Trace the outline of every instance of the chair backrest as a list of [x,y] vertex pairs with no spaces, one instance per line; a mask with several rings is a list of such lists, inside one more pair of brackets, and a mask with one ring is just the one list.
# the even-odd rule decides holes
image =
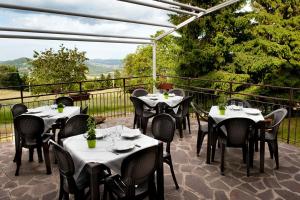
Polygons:
[[55,100],[55,104],[57,104],[61,103],[66,106],[74,106],[74,100],[70,97],[60,97]]
[[124,180],[129,179],[134,183],[132,184],[138,185],[145,182],[151,178],[155,174],[153,173],[157,170],[159,154],[158,156],[158,146],[156,145],[157,146],[152,146],[141,150],[134,153],[125,158],[122,163],[121,168],[121,175]]
[[11,109],[11,110],[13,117],[14,118],[28,111],[26,106],[23,104],[15,104]]
[[184,98],[181,102],[180,104],[181,108],[182,116],[186,116],[189,112],[189,107],[191,100],[192,102],[193,97],[191,96],[186,96],[188,97],[184,97]]
[[204,121],[208,122],[206,121],[208,121],[208,116],[209,112],[208,112],[203,109],[197,104],[193,102],[190,103],[192,107],[194,112],[195,112],[197,118],[197,122],[198,120],[200,123],[200,118]]
[[152,107],[147,104],[142,100],[137,97],[131,96],[130,99],[131,100],[133,104],[135,109],[135,113],[140,116],[142,116],[144,111],[144,106],[145,106],[149,108],[154,108]]
[[170,93],[177,95],[175,96],[180,96],[184,97],[185,95],[185,94],[184,90],[176,88],[174,89],[172,89],[167,92]]
[[136,89],[132,92],[132,96],[136,97],[145,96],[148,94],[147,90],[146,90],[142,88],[138,88],[140,89]]
[[88,129],[87,125],[87,121],[89,117],[89,115],[83,114],[78,114],[80,115],[76,115],[67,120],[67,121],[63,129],[59,133],[59,138],[65,138],[85,133]]
[[234,102],[234,105],[238,105],[239,102],[243,103],[243,107],[247,108],[251,108],[252,107],[248,101],[241,99],[236,98],[232,98],[227,101],[227,105],[232,105]]
[[42,135],[44,131],[44,123],[43,119],[37,116],[29,115],[18,115],[14,120],[14,126],[22,140],[21,140],[23,144],[30,145],[32,145],[41,144],[42,140]]
[[226,136],[227,144],[228,146],[237,147],[242,147],[248,139],[251,132],[251,131],[255,129],[255,123],[253,120],[246,118],[230,118],[225,120],[224,120],[217,124],[216,128],[220,133],[220,129],[223,125],[225,127],[227,135]]
[[81,110],[80,113],[83,114],[87,114],[88,112],[88,106],[87,106]]
[[281,123],[286,116],[287,114],[287,109],[283,108],[279,108],[281,109],[278,109],[270,113],[266,116],[264,117],[271,117],[273,118],[272,123],[272,132],[275,139],[277,136],[278,130]]
[[54,145],[53,146],[53,149],[54,155],[57,161],[60,174],[60,178],[61,178],[65,185],[66,183],[70,193],[75,193],[75,190],[77,190],[77,187],[75,181],[73,177],[75,170],[75,168],[73,160],[70,154],[62,147],[55,142],[51,140],[50,139],[50,144]]
[[155,139],[159,140],[163,142],[167,143],[166,151],[169,153],[170,153],[170,144],[173,140],[175,129],[175,122],[174,118],[170,115],[166,113],[162,113],[155,116],[152,121],[152,133]]

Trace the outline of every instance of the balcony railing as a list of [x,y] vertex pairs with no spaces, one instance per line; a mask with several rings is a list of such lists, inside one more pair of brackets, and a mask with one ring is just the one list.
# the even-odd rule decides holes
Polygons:
[[[23,85],[15,87],[6,87],[0,88],[0,141],[10,140],[13,139],[13,128],[11,111],[10,110],[13,104],[18,103],[23,103],[29,108],[45,105],[52,105],[54,99],[61,95],[73,95],[76,101],[75,104],[83,107],[88,106],[90,115],[94,116],[115,117],[123,117],[134,111],[131,103],[129,97],[133,89],[140,87],[146,88],[152,93],[152,77],[146,77],[138,77],[120,78],[105,80],[97,80],[76,82],[34,85]],[[159,82],[165,82],[172,83],[175,87],[184,89],[187,95],[193,95],[194,101],[202,105],[207,111],[213,105],[220,101],[220,96],[226,96],[227,98],[236,97],[242,98],[248,100],[252,106],[261,109],[264,115],[280,107],[285,107],[288,111],[288,115],[282,124],[277,138],[287,143],[300,144],[299,118],[300,112],[299,94],[300,88],[280,87],[269,85],[212,80],[208,80],[197,78],[162,76],[158,76]],[[244,89],[250,86],[256,90],[260,90],[260,95],[254,94],[252,89],[247,92],[238,92]],[[46,92],[35,93],[39,91],[48,91]]]

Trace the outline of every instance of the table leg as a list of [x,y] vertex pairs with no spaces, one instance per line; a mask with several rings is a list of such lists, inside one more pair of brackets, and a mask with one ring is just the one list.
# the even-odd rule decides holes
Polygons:
[[209,164],[211,163],[211,149],[212,135],[212,131],[213,119],[209,117],[208,120],[208,129],[207,144],[207,152],[206,163]]
[[91,200],[98,200],[100,199],[99,182],[98,183],[99,178],[100,168],[100,164],[96,163],[88,163],[88,169],[90,180],[90,186]]
[[265,132],[264,123],[263,126],[261,129],[260,138],[261,136],[260,141],[260,172],[263,173],[264,171],[264,165],[265,149]]
[[163,162],[163,144],[160,142],[158,145],[158,149],[159,157],[157,173],[156,180],[157,178],[157,187],[158,199],[163,200],[164,200],[164,179]]

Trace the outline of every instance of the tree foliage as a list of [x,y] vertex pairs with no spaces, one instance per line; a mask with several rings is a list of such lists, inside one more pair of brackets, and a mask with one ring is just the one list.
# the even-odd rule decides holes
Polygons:
[[15,86],[22,85],[23,83],[23,81],[19,74],[19,73],[16,67],[9,65],[0,65],[0,86],[2,87],[11,86]]
[[[51,49],[46,50],[43,52],[34,52],[33,59],[29,62],[32,66],[30,70],[30,75],[29,80],[31,85],[42,84],[53,84],[63,82],[74,82],[86,80],[86,76],[88,69],[85,63],[87,59],[85,53],[86,52],[80,52],[77,48],[69,49],[61,45],[59,51],[55,52]],[[49,92],[54,90],[63,91],[68,91],[77,87],[73,84],[68,84],[64,85],[60,85],[48,87],[33,87],[32,90],[34,93]]]

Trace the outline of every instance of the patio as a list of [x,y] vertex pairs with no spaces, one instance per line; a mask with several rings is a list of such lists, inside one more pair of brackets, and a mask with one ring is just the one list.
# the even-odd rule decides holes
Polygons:
[[[196,199],[296,199],[300,199],[300,149],[291,145],[279,143],[280,165],[279,170],[272,170],[275,166],[275,162],[269,158],[269,153],[266,148],[265,173],[261,174],[259,172],[258,152],[255,156],[254,167],[251,171],[251,175],[247,179],[245,166],[242,162],[242,157],[239,149],[230,149],[226,151],[225,166],[225,176],[220,176],[219,161],[219,153],[217,150],[215,162],[210,165],[205,164],[206,148],[206,142],[204,141],[200,156],[196,157],[196,138],[197,128],[196,121],[193,117],[192,122],[192,134],[184,133],[184,138],[180,139],[177,133],[172,144],[172,154],[175,171],[180,187],[178,191],[175,188],[168,166],[165,164],[165,195],[166,199],[174,200],[179,199],[191,200]],[[33,163],[28,163],[28,151],[24,150],[24,154],[19,178],[14,176],[15,170],[15,163],[12,162],[14,153],[14,144],[10,142],[0,144],[0,200],[9,199],[38,199],[42,200],[58,198],[58,187],[59,179],[57,165],[52,164],[52,175],[45,175],[45,167],[43,163],[37,163],[37,157]],[[109,127],[114,125],[121,124],[131,127],[133,119],[132,116],[124,118],[109,118],[101,127]]]

